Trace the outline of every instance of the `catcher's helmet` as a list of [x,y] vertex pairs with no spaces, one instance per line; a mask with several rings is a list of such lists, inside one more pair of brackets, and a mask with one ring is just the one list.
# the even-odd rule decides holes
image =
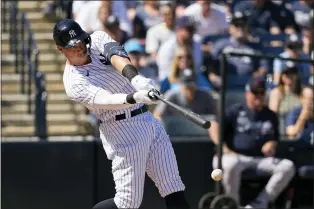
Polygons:
[[53,38],[56,44],[65,48],[70,48],[74,47],[76,43],[80,41],[84,42],[86,44],[90,44],[91,40],[90,35],[83,30],[78,23],[71,19],[64,19],[57,23],[54,28],[53,33]]

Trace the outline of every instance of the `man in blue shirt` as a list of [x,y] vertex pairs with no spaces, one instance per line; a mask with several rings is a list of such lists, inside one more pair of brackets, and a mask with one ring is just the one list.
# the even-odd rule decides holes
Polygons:
[[276,4],[270,0],[254,0],[250,1],[241,1],[234,6],[234,12],[239,11],[244,13],[249,16],[249,22],[250,30],[256,35],[258,35],[269,32],[274,33],[280,33],[291,31],[291,28],[295,32],[299,32],[299,28],[294,19],[293,13],[281,5]]
[[[264,105],[265,95],[266,90],[265,81],[259,78],[253,78],[246,86],[246,91],[245,95],[246,101],[245,103],[236,104],[226,109],[225,122],[226,135],[223,147],[222,167],[224,171],[224,176],[222,182],[226,193],[239,202],[239,191],[241,175],[242,171],[249,168],[255,168],[259,171],[267,172],[271,177],[263,191],[259,195],[247,208],[267,208],[269,202],[273,202],[289,183],[295,174],[295,170],[293,162],[287,159],[281,159],[275,158],[277,144],[279,139],[277,115]],[[217,122],[213,122],[209,131],[212,141],[218,145],[219,126]],[[218,156],[213,157],[213,167],[217,169],[218,161]]]
[[[246,16],[242,13],[236,11],[231,18],[230,23],[229,34],[230,32],[230,38],[221,39],[217,41],[213,48],[211,56],[216,64],[214,68],[209,73],[209,80],[214,84],[219,83],[220,78],[219,74],[220,70],[219,66],[220,62],[220,57],[224,50],[230,50],[242,53],[254,54],[263,50],[260,44],[250,41],[247,24],[248,20]],[[252,75],[257,76],[261,76],[265,75],[266,71],[267,61],[263,60],[259,60],[246,56],[238,57],[234,56],[230,57],[230,55],[227,59],[228,67],[227,66],[229,76],[228,85],[233,86],[231,87],[240,86],[242,89]]]
[[314,125],[313,102],[313,98],[314,100],[313,91],[313,87],[312,85],[308,85],[303,88],[301,96],[301,101],[302,105],[298,107],[297,107],[290,112],[287,117],[287,121],[286,134],[290,137],[295,139],[299,139],[313,146],[314,146]]

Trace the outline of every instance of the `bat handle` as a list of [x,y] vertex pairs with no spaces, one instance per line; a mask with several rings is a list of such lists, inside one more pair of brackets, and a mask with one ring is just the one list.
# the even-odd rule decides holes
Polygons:
[[160,94],[158,90],[154,89],[152,89],[148,91],[148,97],[153,101],[155,101],[159,99],[160,98]]

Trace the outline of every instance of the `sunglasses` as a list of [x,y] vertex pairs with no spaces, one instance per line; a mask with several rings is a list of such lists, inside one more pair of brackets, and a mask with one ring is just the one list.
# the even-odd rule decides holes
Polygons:
[[190,55],[185,55],[181,56],[177,56],[178,60],[179,58],[180,60],[185,58],[186,59],[191,59],[192,56]]

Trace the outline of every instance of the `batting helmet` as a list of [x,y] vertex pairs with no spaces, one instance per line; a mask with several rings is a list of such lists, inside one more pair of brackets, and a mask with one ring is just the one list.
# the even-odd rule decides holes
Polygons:
[[71,19],[64,19],[57,23],[54,28],[53,33],[53,38],[56,44],[65,48],[70,48],[74,47],[76,43],[80,41],[84,42],[86,44],[90,44],[91,40],[90,35],[83,30],[78,23]]

